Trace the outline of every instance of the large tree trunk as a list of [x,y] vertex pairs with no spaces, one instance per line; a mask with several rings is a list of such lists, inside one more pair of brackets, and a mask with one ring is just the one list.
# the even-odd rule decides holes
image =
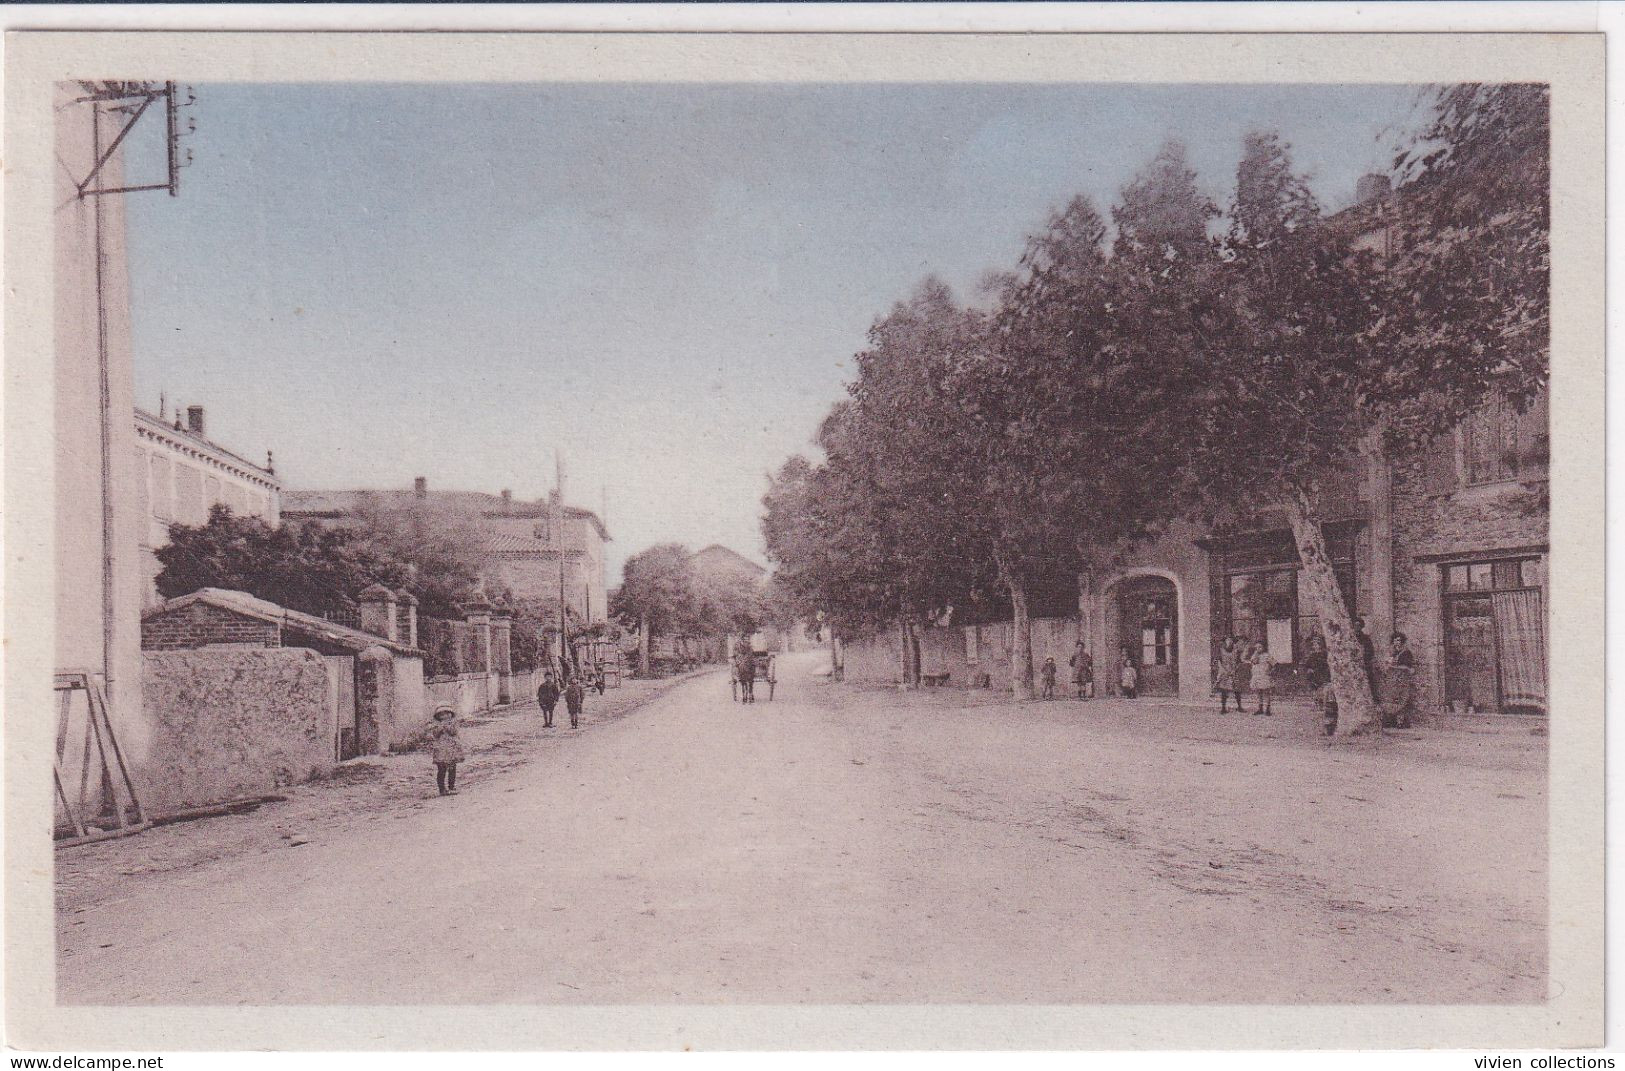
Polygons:
[[1281,503],[1292,528],[1301,561],[1300,594],[1306,595],[1309,606],[1319,619],[1327,648],[1332,690],[1338,705],[1337,735],[1347,737],[1381,730],[1381,722],[1364,665],[1363,652],[1326,550],[1318,513],[1308,494],[1296,487],[1283,496]]
[[1031,700],[1034,694],[1034,670],[1030,618],[1027,597],[1024,586],[1014,581],[1009,584],[1012,602],[1013,647],[1011,658],[1012,693],[1017,700]]
[[650,674],[650,625],[648,616],[644,614],[640,620],[639,643],[638,655],[639,659],[639,677],[647,678]]

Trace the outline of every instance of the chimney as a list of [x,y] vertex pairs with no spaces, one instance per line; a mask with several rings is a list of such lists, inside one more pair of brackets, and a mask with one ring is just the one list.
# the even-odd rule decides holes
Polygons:
[[202,405],[189,405],[186,412],[188,431],[200,437],[205,437],[205,411]]
[[511,506],[512,500],[512,493],[511,489],[503,489],[501,492],[501,498],[504,504],[505,509]]
[[419,476],[414,479],[414,494],[418,499],[426,498],[427,492],[427,482],[426,477]]
[[1356,184],[1355,199],[1356,204],[1364,204],[1387,197],[1392,191],[1392,184],[1389,176],[1378,173],[1369,173],[1358,179]]

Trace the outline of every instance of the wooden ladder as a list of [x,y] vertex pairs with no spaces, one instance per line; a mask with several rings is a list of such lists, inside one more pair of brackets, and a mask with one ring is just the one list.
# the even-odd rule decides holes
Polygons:
[[[151,826],[114,731],[99,682],[88,672],[68,671],[54,674],[58,713],[54,770],[56,794],[73,835],[56,841],[58,848],[137,832]],[[95,834],[88,831],[92,819],[114,828]],[[84,712],[82,734],[77,723],[80,709]],[[74,702],[77,694],[84,695],[84,704]],[[78,782],[71,780],[77,764]],[[69,785],[77,788],[70,798]]]

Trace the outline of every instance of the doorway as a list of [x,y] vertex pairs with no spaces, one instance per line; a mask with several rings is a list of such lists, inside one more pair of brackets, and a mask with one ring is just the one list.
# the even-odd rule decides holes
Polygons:
[[[1119,648],[1126,648],[1139,669],[1139,692],[1143,695],[1177,695],[1179,690],[1177,593],[1172,581],[1164,577],[1147,576],[1128,579],[1118,586],[1116,601],[1118,622]],[[1112,652],[1113,664],[1122,653],[1120,649]]]
[[361,746],[356,690],[356,661],[353,655],[323,655],[328,668],[329,701],[333,711],[336,729],[335,742],[335,759],[342,762],[359,756]]

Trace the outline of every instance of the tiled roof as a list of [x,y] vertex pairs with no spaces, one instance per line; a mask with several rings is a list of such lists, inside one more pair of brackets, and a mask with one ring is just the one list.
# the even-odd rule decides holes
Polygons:
[[[438,508],[479,513],[486,518],[545,518],[552,515],[552,507],[545,501],[517,501],[482,492],[464,491],[429,491],[421,500],[413,489],[283,490],[282,509],[285,514],[342,514],[356,511],[366,506],[387,509],[405,509],[424,502]],[[592,510],[566,505],[564,509],[566,516],[590,521],[604,541],[611,538],[601,518]]]
[[189,594],[172,599],[143,612],[143,620],[200,602],[246,616],[253,617],[304,632],[312,633],[339,645],[352,647],[358,651],[377,645],[405,654],[421,654],[420,651],[367,632],[338,624],[316,616],[288,609],[245,592],[230,589],[204,588]]

